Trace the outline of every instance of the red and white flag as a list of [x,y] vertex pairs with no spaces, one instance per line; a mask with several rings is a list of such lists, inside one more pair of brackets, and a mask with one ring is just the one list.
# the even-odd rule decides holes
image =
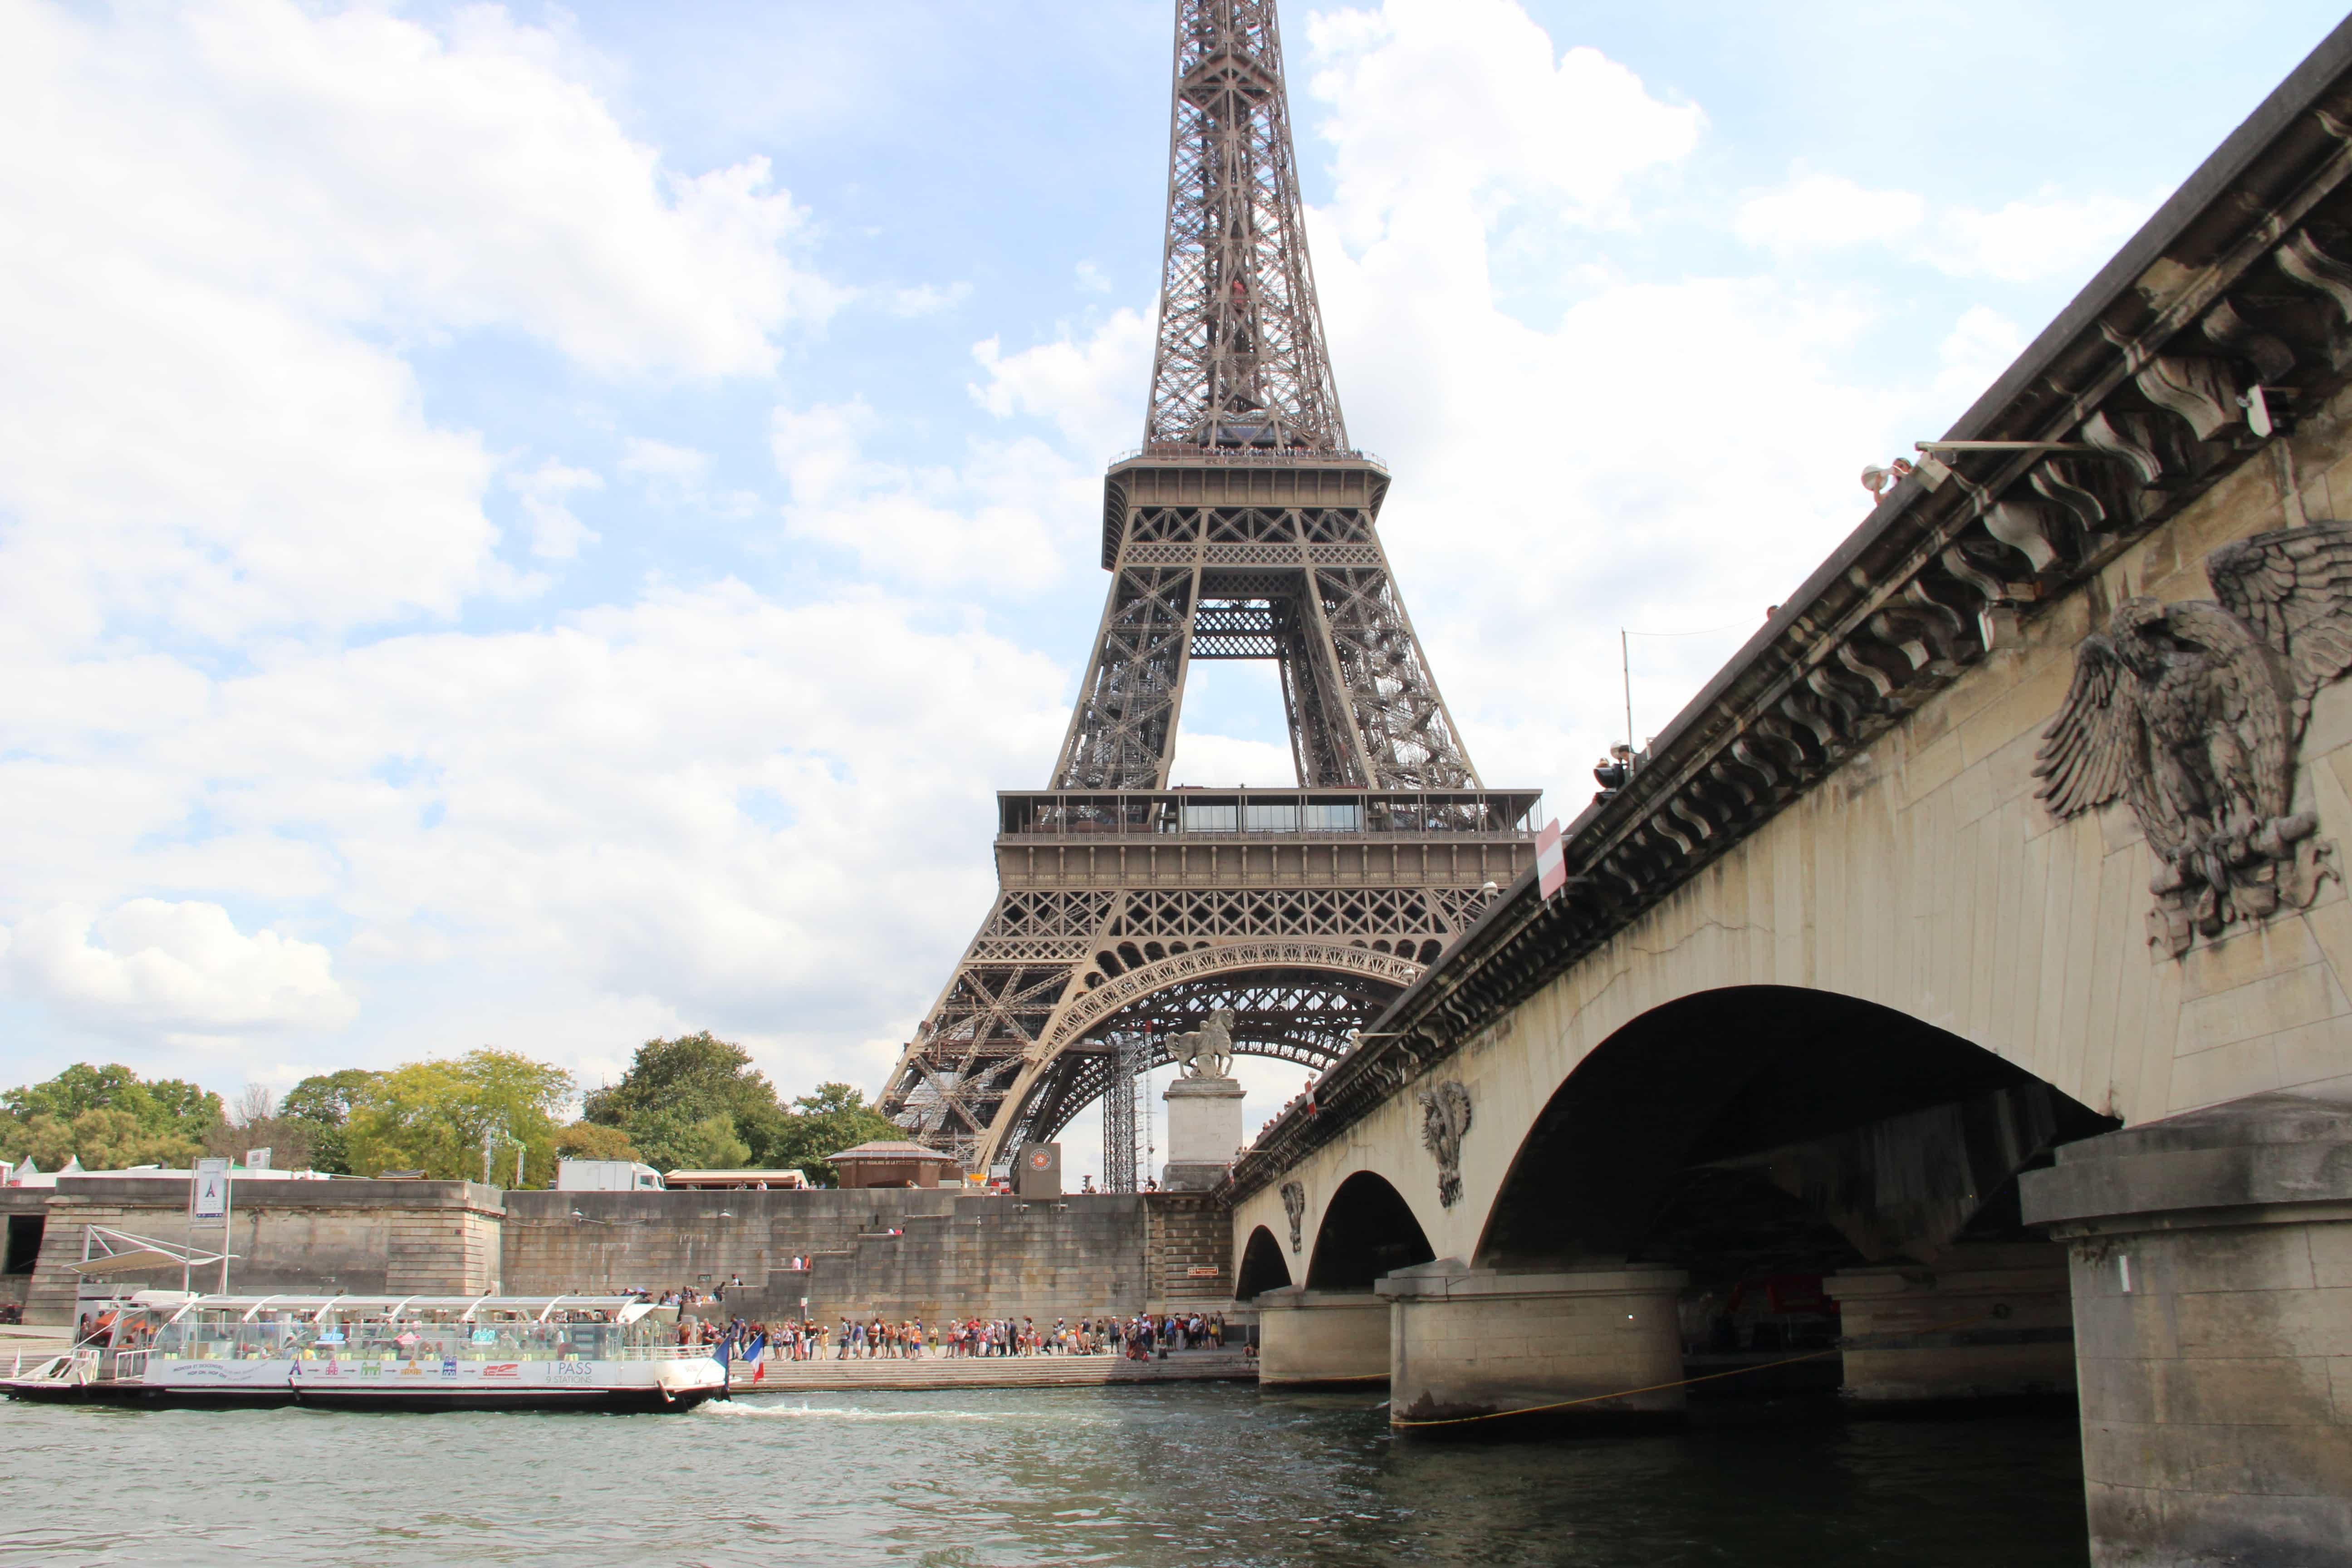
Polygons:
[[1546,900],[1561,890],[1567,879],[1560,826],[1555,817],[1539,831],[1537,841],[1536,862],[1538,873],[1539,896]]

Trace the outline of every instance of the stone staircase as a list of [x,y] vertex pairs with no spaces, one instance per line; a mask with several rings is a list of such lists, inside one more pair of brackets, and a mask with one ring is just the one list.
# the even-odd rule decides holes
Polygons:
[[19,1367],[29,1368],[42,1360],[71,1350],[72,1330],[69,1325],[0,1325],[0,1378],[9,1375]]
[[1256,1362],[1244,1350],[1173,1352],[1164,1360],[1136,1362],[1113,1354],[1006,1357],[788,1361],[763,1360],[756,1382],[750,1365],[730,1368],[730,1387],[743,1393],[793,1393],[810,1391],[1082,1386],[1181,1381],[1256,1381]]

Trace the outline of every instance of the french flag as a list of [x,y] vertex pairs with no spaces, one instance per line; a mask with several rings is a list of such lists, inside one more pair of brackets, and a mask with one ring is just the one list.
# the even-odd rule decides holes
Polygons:
[[1555,817],[1539,831],[1537,841],[1536,860],[1538,875],[1539,896],[1547,900],[1564,888],[1567,879],[1560,826]]

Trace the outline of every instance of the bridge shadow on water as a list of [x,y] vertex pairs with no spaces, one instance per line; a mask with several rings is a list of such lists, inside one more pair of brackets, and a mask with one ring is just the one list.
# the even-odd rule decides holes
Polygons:
[[1336,1490],[1375,1506],[1325,1514],[1281,1561],[1344,1566],[1425,1563],[1623,1568],[1736,1563],[1745,1568],[1827,1568],[1883,1563],[1918,1568],[2078,1566],[2088,1561],[2078,1429],[2071,1411],[1901,1420],[1781,1419],[1765,1415],[1661,1432],[1438,1444],[1381,1441],[1385,1414],[1368,1394],[1264,1395],[1268,1419],[1288,1408],[1311,1420],[1361,1423],[1368,1432],[1361,1472]]

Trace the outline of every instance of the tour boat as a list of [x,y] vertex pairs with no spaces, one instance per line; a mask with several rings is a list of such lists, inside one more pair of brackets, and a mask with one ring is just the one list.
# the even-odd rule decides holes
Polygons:
[[293,1405],[341,1409],[682,1411],[727,1391],[727,1370],[702,1348],[676,1345],[676,1308],[657,1308],[630,1296],[480,1297],[235,1296],[149,1289],[99,1305],[78,1349],[16,1368],[0,1388],[20,1399],[164,1406],[264,1407]]

